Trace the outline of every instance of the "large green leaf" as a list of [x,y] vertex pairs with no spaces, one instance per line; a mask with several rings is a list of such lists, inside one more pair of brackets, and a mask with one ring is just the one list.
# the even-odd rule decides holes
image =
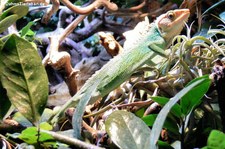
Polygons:
[[224,149],[225,147],[225,135],[224,133],[217,130],[212,130],[208,138],[207,142],[207,146],[202,149]]
[[38,142],[39,140],[39,142],[54,141],[54,138],[49,134],[42,132],[38,132],[38,129],[35,127],[30,127],[26,129],[22,131],[22,132],[19,136],[20,139],[29,144],[37,144]]
[[41,59],[36,50],[29,42],[24,39],[13,34],[9,37],[0,53],[0,71],[2,72],[1,77],[1,81],[3,86],[7,91],[7,95],[12,103],[19,111],[21,113],[30,121],[33,123],[37,123],[45,107],[47,101],[48,93],[48,81],[45,69],[44,68],[41,63]]
[[14,23],[19,19],[26,15],[27,14],[29,9],[28,8],[27,6],[23,5],[17,5],[13,6],[9,8],[2,13],[0,17],[0,33],[4,31],[10,26]]
[[19,16],[16,18],[19,19],[26,15],[27,14],[29,10],[28,6],[24,5],[17,5],[13,6],[4,11],[1,15],[0,20],[2,20],[7,17],[11,15],[17,14],[15,15]]
[[11,26],[15,21],[16,23],[16,21],[18,17],[15,13],[14,15],[11,15],[0,21],[0,33],[4,32],[7,28]]
[[[209,78],[204,76],[194,80],[172,98],[170,100],[162,109],[158,115],[155,121],[151,132],[150,139],[150,148],[152,149],[156,149],[157,147],[156,145],[160,135],[160,133],[162,129],[167,116],[173,106],[183,97],[195,87],[197,86],[201,86],[203,82],[209,80]],[[205,85],[204,83],[203,86]]]
[[105,127],[107,132],[114,143],[119,147],[123,149],[148,149],[149,147],[150,137],[150,130],[144,122],[133,114],[129,112],[123,111],[118,110],[118,111],[113,112],[107,119],[105,123]]
[[[201,103],[201,100],[204,95],[207,91],[208,90],[211,83],[211,81],[212,80],[208,79],[207,80],[208,76],[202,76],[206,78],[202,83],[200,83],[202,84],[193,88],[193,89],[183,96],[180,102],[181,108],[182,113],[185,115],[186,115],[195,107]],[[192,83],[192,81],[187,85],[187,86]],[[197,80],[200,78],[195,79]]]

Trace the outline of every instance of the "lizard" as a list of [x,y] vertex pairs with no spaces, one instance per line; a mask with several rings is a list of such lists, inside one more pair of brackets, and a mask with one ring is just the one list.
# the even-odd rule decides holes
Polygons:
[[[86,105],[93,103],[101,98],[105,96],[115,89],[124,82],[130,78],[134,71],[150,61],[157,56],[161,56],[166,57],[165,51],[170,45],[174,37],[179,34],[182,30],[189,17],[190,13],[189,9],[177,9],[175,10],[171,10],[166,13],[161,15],[153,22],[149,23],[148,19],[139,23],[134,29],[135,34],[131,37],[129,31],[128,34],[127,44],[124,42],[124,48],[123,52],[114,57],[99,70],[94,73],[86,82],[83,86],[69,101],[64,104],[51,120],[51,124],[55,124],[62,115],[67,108],[72,107],[77,107],[73,115],[73,122],[74,138],[81,138],[81,133],[82,117],[84,113]],[[132,46],[130,46],[129,41],[132,42]]]

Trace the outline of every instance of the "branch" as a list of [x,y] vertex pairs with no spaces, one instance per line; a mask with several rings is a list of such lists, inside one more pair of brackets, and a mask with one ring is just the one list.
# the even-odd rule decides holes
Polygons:
[[81,148],[85,149],[89,148],[90,149],[103,149],[103,148],[95,146],[96,145],[89,144],[87,143],[74,138],[73,138],[63,135],[60,134],[55,132],[44,130],[42,130],[40,131],[48,134],[51,135],[54,139],[63,143],[67,144]]
[[60,4],[59,0],[51,0],[53,5],[51,6],[53,7],[49,8],[45,14],[42,19],[42,23],[43,23],[47,24],[53,14],[58,11]]
[[141,9],[146,5],[148,0],[144,0],[143,2],[136,6],[134,6],[130,8],[122,8],[118,9],[118,11],[122,12],[126,12],[129,11],[127,12],[132,11],[137,11]]
[[100,39],[101,43],[109,54],[112,56],[115,56],[122,52],[123,50],[122,46],[118,43],[110,33],[99,32]]
[[93,2],[93,3],[85,7],[78,7],[74,5],[68,0],[59,0],[72,11],[75,13],[81,14],[83,15],[87,15],[92,12],[99,7],[102,6],[107,7],[105,8],[109,11],[117,11],[118,9],[117,5],[114,3],[109,2],[111,1],[105,0],[97,0]]
[[107,7],[105,8],[109,11],[117,11],[118,9],[117,5],[114,3],[109,2],[111,1],[105,0],[97,0],[95,1],[91,4],[85,7],[79,7],[74,5],[68,0],[59,0],[61,1],[57,0],[51,0],[53,5],[52,6],[46,13],[43,18],[42,21],[43,23],[47,24],[47,23],[50,19],[53,14],[58,10],[61,2],[66,6],[72,11],[75,13],[83,15],[87,15],[89,14],[98,8],[102,6]]
[[[83,21],[86,16],[90,13],[96,9],[101,6],[105,6],[108,10],[113,11],[117,10],[118,9],[116,4],[112,3],[109,2],[111,1],[105,0],[97,0],[91,4],[85,7],[81,8],[78,7],[73,5],[70,1],[66,0],[61,0],[61,2],[69,8],[73,12],[81,14],[68,26],[63,30],[62,34],[59,34],[56,36],[49,38],[50,42],[50,51],[48,55],[44,58],[43,63],[47,63],[46,62],[56,69],[62,69],[65,74],[65,76],[66,82],[70,91],[70,94],[73,95],[77,92],[77,84],[76,75],[77,75],[79,71],[73,69],[70,63],[71,57],[70,59],[70,55],[66,52],[59,52],[58,49],[61,43],[77,26],[81,21]],[[50,11],[45,15],[48,19],[55,11],[57,11],[59,7],[59,1],[57,0],[52,0],[53,4],[53,5]]]
[[59,47],[59,39],[56,37],[52,37],[54,36],[50,37],[49,36],[50,44],[50,51],[47,55],[43,60],[43,63],[47,63],[46,62],[51,65],[54,69],[61,70],[63,70],[64,74],[65,82],[66,82],[69,89],[70,95],[74,95],[77,91],[77,84],[76,75],[78,74],[79,70],[73,69],[70,62],[71,61],[71,57],[70,57],[69,53],[68,53],[64,51],[60,52],[58,51]]
[[82,15],[78,16],[69,26],[67,26],[62,35],[59,35],[59,41],[60,43],[74,30],[77,26],[86,16],[87,15]]

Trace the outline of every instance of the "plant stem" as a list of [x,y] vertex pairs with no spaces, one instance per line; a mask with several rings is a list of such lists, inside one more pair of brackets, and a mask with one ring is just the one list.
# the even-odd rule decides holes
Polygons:
[[185,136],[184,137],[185,131],[185,124],[186,118],[185,116],[184,120],[180,120],[182,121],[181,130],[181,149],[184,149],[185,148],[184,144],[185,146],[184,142]]
[[86,149],[103,149],[103,148],[90,144],[87,143],[79,140],[78,139],[69,137],[55,132],[44,130],[39,130],[42,132],[46,133],[50,135],[56,140],[66,144],[81,148]]

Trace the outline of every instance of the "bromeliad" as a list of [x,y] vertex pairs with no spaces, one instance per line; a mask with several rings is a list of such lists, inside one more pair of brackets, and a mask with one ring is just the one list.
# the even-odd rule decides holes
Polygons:
[[[52,124],[53,123],[57,122],[59,118],[67,108],[72,107],[78,107],[73,117],[74,137],[80,138],[82,118],[85,108],[87,104],[93,103],[100,98],[106,95],[116,88],[130,77],[133,73],[136,70],[146,63],[154,62],[154,57],[162,56],[166,56],[164,51],[171,43],[174,37],[180,33],[183,28],[185,23],[188,19],[190,13],[188,9],[178,9],[176,10],[172,10],[158,17],[155,22],[150,24],[147,19],[136,26],[134,30],[127,33],[128,38],[124,46],[124,51],[118,55],[113,58],[91,77],[84,85],[61,109],[55,116],[52,120]],[[132,33],[135,35],[131,37]]]

